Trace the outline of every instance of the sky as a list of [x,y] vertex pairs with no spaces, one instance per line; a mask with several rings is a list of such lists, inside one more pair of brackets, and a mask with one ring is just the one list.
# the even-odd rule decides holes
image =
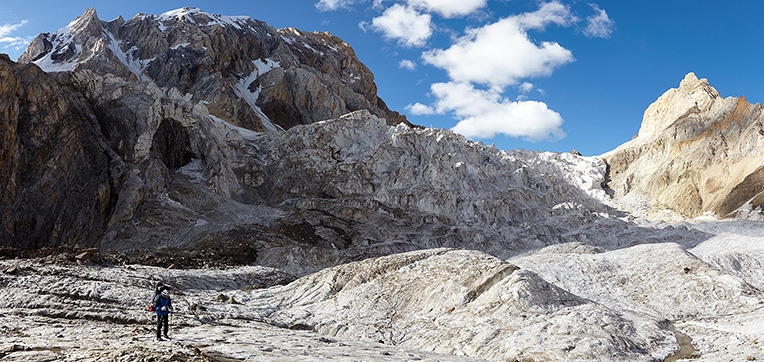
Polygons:
[[276,28],[293,27],[306,31],[329,31],[352,46],[360,60],[374,72],[379,95],[391,109],[406,114],[412,123],[430,127],[451,129],[467,137],[506,150],[519,148],[541,151],[568,152],[574,149],[587,156],[605,153],[631,139],[639,130],[644,110],[666,90],[677,87],[686,74],[693,71],[699,78],[706,78],[724,97],[744,95],[752,104],[764,101],[764,47],[760,46],[764,35],[764,2],[753,1],[557,0],[373,0],[187,1],[137,0],[114,2],[71,0],[0,0],[0,53],[7,53],[15,61],[36,34],[58,30],[92,6],[101,20],[109,21],[121,15],[127,19],[139,13],[159,14],[185,6],[197,7],[210,13],[234,16],[243,15],[263,21]]

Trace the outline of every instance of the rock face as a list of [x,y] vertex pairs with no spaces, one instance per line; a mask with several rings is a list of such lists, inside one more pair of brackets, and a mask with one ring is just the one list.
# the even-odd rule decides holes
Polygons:
[[[607,169],[603,160],[572,155],[526,151],[503,151],[471,141],[446,130],[412,128],[404,125],[392,127],[368,111],[357,111],[341,118],[293,127],[283,132],[256,132],[234,125],[210,113],[206,103],[173,88],[159,87],[155,82],[131,80],[114,75],[98,75],[88,69],[55,73],[57,82],[88,100],[100,132],[91,136],[108,147],[126,167],[114,205],[98,217],[108,223],[92,232],[94,236],[86,246],[117,250],[168,248],[199,248],[226,253],[257,249],[255,262],[300,275],[353,260],[425,248],[448,247],[478,249],[503,258],[561,242],[597,240],[605,249],[638,243],[670,240],[682,243],[690,236],[683,227],[656,237],[652,229],[635,226],[622,213],[603,204],[608,198],[601,186]],[[36,247],[25,243],[18,247]]]
[[66,244],[93,245],[108,226],[109,216],[116,207],[120,188],[125,179],[126,168],[121,159],[103,140],[97,119],[87,99],[71,89],[60,85],[51,77],[35,66],[14,63],[4,54],[0,59],[0,171],[0,218],[2,222],[0,229],[0,245],[13,247],[38,248]]
[[614,190],[616,197],[628,197],[648,200],[648,214],[658,217],[662,209],[673,210],[686,217],[694,217],[708,213],[720,217],[760,217],[764,200],[764,169],[761,161],[764,156],[764,108],[761,104],[751,105],[744,97],[723,99],[716,90],[709,85],[706,79],[699,79],[690,72],[676,89],[669,90],[647,109],[637,138],[604,155],[609,167],[611,181],[607,184]]
[[96,11],[91,9],[55,33],[39,34],[18,61],[22,63],[35,63],[47,72],[91,70],[98,75],[112,74],[129,79],[151,81],[163,88],[177,88],[180,92],[192,94],[194,102],[204,102],[212,114],[230,123],[257,131],[287,129],[298,124],[305,124],[338,117],[354,110],[365,109],[395,125],[402,122],[410,125],[404,116],[390,110],[378,96],[373,74],[358,59],[350,46],[329,33],[309,33],[290,28],[276,30],[262,22],[245,17],[232,17],[206,13],[196,8],[183,8],[159,15],[139,14],[127,21],[120,17],[109,22],[98,19]]

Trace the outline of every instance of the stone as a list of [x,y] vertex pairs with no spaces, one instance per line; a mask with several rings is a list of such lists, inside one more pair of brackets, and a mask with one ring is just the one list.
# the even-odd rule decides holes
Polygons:
[[14,265],[3,270],[3,273],[9,275],[14,275],[18,274],[19,270],[18,266]]
[[91,258],[95,255],[99,253],[99,249],[95,248],[91,248],[89,249],[79,250],[76,254],[76,259],[81,261],[85,261],[90,259]]

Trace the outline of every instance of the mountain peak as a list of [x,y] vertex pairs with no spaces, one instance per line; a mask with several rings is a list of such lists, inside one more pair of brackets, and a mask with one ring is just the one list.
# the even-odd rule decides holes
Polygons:
[[[680,88],[690,84],[692,84],[696,83],[700,81],[697,77],[694,72],[689,72],[681,82],[680,84]],[[707,82],[706,78],[703,80]]]
[[639,132],[640,137],[648,136],[659,132],[672,124],[683,115],[697,107],[696,112],[703,112],[709,110],[715,101],[721,99],[721,96],[716,89],[710,86],[707,79],[703,78],[699,79],[693,72],[689,72],[680,83],[679,88],[673,88],[667,91],[652,104],[648,108],[644,114],[642,125]]
[[74,19],[67,27],[69,32],[76,36],[81,35],[87,36],[96,34],[100,34],[101,28],[100,20],[95,9],[93,8],[88,8],[82,15]]

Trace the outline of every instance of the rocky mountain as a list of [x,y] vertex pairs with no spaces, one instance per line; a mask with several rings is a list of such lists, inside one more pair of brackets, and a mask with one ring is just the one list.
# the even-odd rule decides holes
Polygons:
[[182,94],[191,94],[194,103],[203,102],[211,114],[232,124],[257,131],[287,129],[294,126],[335,118],[355,110],[365,109],[394,125],[403,122],[409,124],[405,117],[390,110],[378,96],[373,73],[359,61],[351,47],[340,39],[328,33],[310,33],[291,28],[277,29],[247,17],[233,17],[206,13],[196,8],[182,8],[159,15],[139,14],[126,21],[121,17],[108,22],[99,19],[95,9],[90,9],[56,33],[44,33],[36,37],[18,60],[22,63],[34,63],[47,72],[90,70],[97,75],[109,74],[140,81],[150,81],[163,88],[177,88]]
[[[49,81],[87,100],[91,142],[107,147],[121,173],[114,171],[116,181],[90,181],[99,188],[111,190],[108,207],[97,208],[97,227],[90,227],[86,237],[67,239],[65,243],[118,251],[165,248],[204,255],[228,253],[232,256],[247,255],[261,265],[273,266],[299,275],[353,260],[424,248],[443,247],[472,248],[504,258],[560,242],[597,240],[616,229],[619,236],[601,245],[607,249],[654,240],[652,229],[634,225],[626,214],[606,205],[608,197],[601,187],[607,167],[601,159],[530,151],[505,151],[469,141],[449,131],[395,126],[373,114],[374,108],[325,121],[261,132],[244,127],[217,113],[213,98],[235,96],[236,75],[264,77],[299,69],[314,75],[318,71],[299,62],[297,46],[308,44],[293,31],[291,38],[251,19],[223,17],[185,8],[159,16],[139,15],[129,21],[100,22],[92,9],[55,34],[41,34],[22,57],[51,71]],[[159,38],[195,33],[210,53],[224,53],[223,49],[205,45],[214,36],[252,38],[275,47],[268,57],[244,61],[217,60],[216,68],[228,63],[229,71],[208,72],[219,87],[196,89],[182,77],[166,77],[152,71],[151,64],[169,64],[156,69],[171,69],[175,63],[175,43],[146,49],[163,49],[163,56],[143,55],[127,38],[143,25]],[[4,245],[24,248],[59,245],[57,238],[32,243],[18,233],[9,232]],[[343,83],[342,66],[321,74],[330,81]],[[684,243],[687,239],[685,228],[677,228],[670,240]],[[155,59],[140,70],[124,59],[145,59]],[[65,222],[60,228],[85,233],[79,225]],[[77,189],[62,184],[60,193],[71,194]],[[259,69],[245,75],[248,63]]]
[[[638,137],[602,157],[518,150],[502,151],[445,130],[413,127],[378,99],[372,76],[346,43],[328,34],[274,28],[245,17],[228,17],[185,8],[161,14],[102,22],[92,9],[56,33],[39,35],[17,63],[0,56],[0,216],[0,358],[12,361],[134,359],[165,361],[206,360],[360,359],[365,360],[559,360],[670,361],[701,356],[709,360],[749,360],[764,356],[760,342],[764,268],[760,223],[743,219],[759,215],[761,107],[736,98],[721,99],[718,92],[692,74],[648,108]],[[174,323],[177,340],[165,345],[151,343],[145,307],[156,279],[171,285],[178,308]],[[730,221],[688,220],[703,214],[742,219]],[[37,259],[13,259],[32,254]]]
[[619,198],[625,197],[646,202],[648,213],[657,218],[666,217],[664,209],[670,209],[684,217],[695,217],[707,214],[722,218],[737,217],[761,218],[764,186],[762,159],[764,155],[764,105],[748,103],[743,96],[724,98],[704,79],[699,79],[690,72],[677,88],[669,90],[647,109],[638,135],[631,141],[604,156],[610,168],[610,186]]

